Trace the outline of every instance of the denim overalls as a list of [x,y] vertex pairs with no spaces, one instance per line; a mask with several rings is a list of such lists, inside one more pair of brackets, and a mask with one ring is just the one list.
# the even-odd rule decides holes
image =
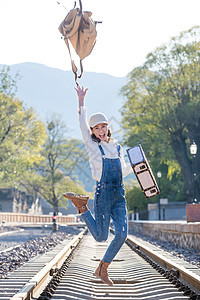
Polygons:
[[105,154],[102,146],[98,144],[100,151],[102,155],[102,174],[100,182],[97,183],[96,191],[94,201],[94,206],[95,220],[94,218],[89,210],[82,214],[84,220],[95,240],[100,242],[107,240],[109,231],[110,218],[112,218],[115,231],[115,236],[108,248],[102,260],[102,261],[110,263],[118,252],[125,241],[127,236],[127,219],[126,206],[125,193],[123,185],[121,164],[120,159],[120,145],[117,145],[118,157],[113,159],[105,158]]

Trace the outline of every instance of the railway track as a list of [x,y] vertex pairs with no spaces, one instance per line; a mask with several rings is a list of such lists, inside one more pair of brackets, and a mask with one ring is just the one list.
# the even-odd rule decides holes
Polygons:
[[109,274],[114,282],[114,286],[110,287],[104,284],[93,276],[93,272],[99,263],[99,261],[112,238],[111,232],[108,241],[104,243],[99,243],[95,242],[92,236],[85,230],[68,243],[64,242],[56,246],[54,250],[43,255],[35,258],[28,262],[22,267],[11,273],[7,278],[0,280],[0,300],[39,299],[37,300],[58,299],[114,299],[155,300],[153,299],[180,300],[188,299],[195,300],[200,299],[200,269],[175,258],[161,249],[133,236],[129,236],[126,243],[117,255],[109,268]]

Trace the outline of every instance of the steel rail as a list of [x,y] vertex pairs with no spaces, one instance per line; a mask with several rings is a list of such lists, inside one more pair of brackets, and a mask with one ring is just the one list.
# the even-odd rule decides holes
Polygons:
[[9,231],[8,231],[1,233],[0,232],[0,237],[3,236],[5,236],[15,234],[21,232],[25,231],[23,230],[25,229],[21,229],[17,230],[11,231],[13,230]]
[[[5,232],[0,234],[0,238],[2,236],[5,236],[15,234],[21,232],[25,231],[23,230],[25,229],[22,229],[18,230]],[[17,244],[17,245],[7,248],[3,250],[0,250],[0,254],[3,253],[10,251],[20,246],[20,244]]]
[[167,270],[171,270],[177,273],[179,278],[181,279],[198,293],[200,292],[200,269],[180,259],[175,258],[169,253],[153,245],[151,245],[143,240],[139,238],[132,236],[129,235],[126,242],[129,246],[133,244],[136,249],[136,252],[140,251],[149,257],[155,262],[166,269]]
[[54,272],[61,267],[63,263],[80,241],[83,237],[84,235],[87,231],[87,229],[85,229],[78,235],[61,250],[48,264],[44,267],[28,282],[10,299],[13,300],[29,300],[36,295],[39,291],[44,289],[44,287],[50,280]]

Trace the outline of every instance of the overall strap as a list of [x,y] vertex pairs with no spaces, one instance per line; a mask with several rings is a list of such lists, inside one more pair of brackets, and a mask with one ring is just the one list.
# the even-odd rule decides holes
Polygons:
[[105,156],[105,153],[102,146],[98,143],[98,146],[101,152],[102,156]]
[[117,149],[119,158],[121,156],[120,151],[120,144],[117,144]]

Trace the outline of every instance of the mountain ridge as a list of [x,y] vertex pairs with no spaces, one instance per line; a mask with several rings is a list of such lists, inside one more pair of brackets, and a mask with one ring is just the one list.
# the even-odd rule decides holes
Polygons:
[[[81,139],[81,135],[78,122],[78,101],[76,93],[74,89],[76,86],[73,73],[70,71],[64,71],[59,69],[48,67],[44,65],[35,63],[22,63],[8,66],[12,75],[19,73],[21,78],[17,83],[18,89],[16,95],[25,105],[32,106],[42,119],[44,122],[49,114],[55,113],[61,116],[66,123],[69,129],[69,135],[71,135],[75,138]],[[123,85],[127,82],[125,77],[115,77],[111,75],[103,73],[85,72],[79,84],[89,89],[85,98],[85,102],[87,107],[88,116],[95,112],[100,111],[104,112],[111,122],[113,132],[119,131],[121,118],[120,109],[123,103],[123,99],[118,94]]]

